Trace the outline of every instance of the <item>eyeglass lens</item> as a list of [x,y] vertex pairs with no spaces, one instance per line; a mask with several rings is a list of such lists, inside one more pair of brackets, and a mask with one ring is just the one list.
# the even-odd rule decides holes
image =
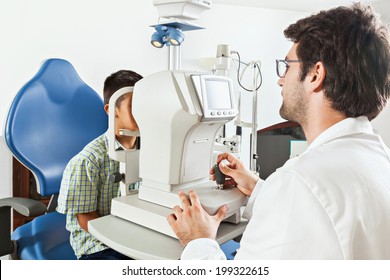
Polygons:
[[276,62],[277,70],[277,75],[281,78],[283,78],[285,75],[287,71],[288,65],[285,61],[281,60],[277,60]]

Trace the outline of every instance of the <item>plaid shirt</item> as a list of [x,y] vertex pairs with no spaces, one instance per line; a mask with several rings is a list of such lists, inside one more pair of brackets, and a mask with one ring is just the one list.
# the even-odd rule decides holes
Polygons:
[[97,211],[100,216],[104,216],[110,214],[111,204],[111,200],[120,194],[119,183],[111,183],[108,176],[119,171],[119,162],[111,159],[108,155],[108,137],[107,132],[91,142],[78,154],[72,158],[64,170],[58,202],[57,211],[67,215],[66,222],[66,227],[70,234],[70,242],[78,259],[83,255],[95,253],[108,248],[108,247],[80,227],[78,223],[76,214]]

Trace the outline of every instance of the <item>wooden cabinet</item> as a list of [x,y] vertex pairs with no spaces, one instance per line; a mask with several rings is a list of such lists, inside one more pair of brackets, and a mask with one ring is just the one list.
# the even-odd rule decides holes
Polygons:
[[[42,202],[47,205],[50,201],[50,197],[43,197],[38,194],[36,182],[33,174],[24,166],[17,160],[13,157],[13,197],[21,197],[34,199]],[[13,210],[13,228],[14,230],[18,227],[32,220],[35,217],[26,217],[20,214]]]
[[257,131],[257,150],[258,160],[257,162],[260,167],[259,176],[264,180],[278,168],[284,165],[285,162],[289,159],[291,151],[290,141],[306,140],[302,129],[300,125],[294,122],[287,121],[280,123],[271,126]]

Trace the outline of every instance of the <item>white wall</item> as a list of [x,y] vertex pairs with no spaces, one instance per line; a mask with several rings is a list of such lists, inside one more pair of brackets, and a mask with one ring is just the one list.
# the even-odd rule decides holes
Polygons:
[[[0,33],[2,37],[0,47],[0,86],[1,90],[0,115],[0,122],[3,123],[9,104],[22,85],[28,81],[37,71],[41,62],[47,58],[54,57],[65,58],[73,64],[81,76],[92,88],[101,94],[103,82],[106,76],[119,69],[132,69],[144,75],[167,69],[167,49],[155,49],[150,44],[150,37],[154,30],[149,26],[157,23],[158,14],[151,0],[115,0],[111,1],[77,0],[62,1],[58,0],[0,0]],[[260,127],[279,121],[278,110],[280,102],[280,90],[276,84],[274,58],[284,57],[290,46],[289,42],[284,39],[282,31],[288,24],[301,17],[303,13],[221,5],[214,4],[212,9],[203,13],[199,21],[193,22],[207,29],[186,32],[186,40],[182,47],[182,69],[207,70],[200,61],[215,56],[217,44],[231,44],[232,49],[239,51],[243,60],[262,60],[263,80],[260,100]],[[0,197],[11,195],[11,156],[1,140],[0,149],[0,176],[1,180]]]
[[378,0],[374,2],[373,1],[372,6],[377,10],[375,11],[379,12],[383,21],[390,25],[390,1],[386,0]]

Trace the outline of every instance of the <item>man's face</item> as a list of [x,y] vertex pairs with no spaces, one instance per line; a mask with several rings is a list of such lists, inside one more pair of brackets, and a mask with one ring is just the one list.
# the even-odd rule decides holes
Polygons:
[[[282,88],[282,95],[283,101],[279,112],[281,117],[287,120],[297,122],[301,124],[306,121],[307,103],[307,97],[304,85],[304,80],[302,83],[300,80],[300,62],[290,62],[285,77],[279,79],[278,83]],[[296,55],[297,44],[295,43],[290,50],[286,56],[285,60],[298,60],[297,53]]]
[[118,130],[119,129],[125,129],[129,130],[134,131],[138,129],[138,126],[132,114],[132,100],[133,94],[131,93],[127,93],[124,98],[116,109],[116,115],[117,119],[116,121]]

